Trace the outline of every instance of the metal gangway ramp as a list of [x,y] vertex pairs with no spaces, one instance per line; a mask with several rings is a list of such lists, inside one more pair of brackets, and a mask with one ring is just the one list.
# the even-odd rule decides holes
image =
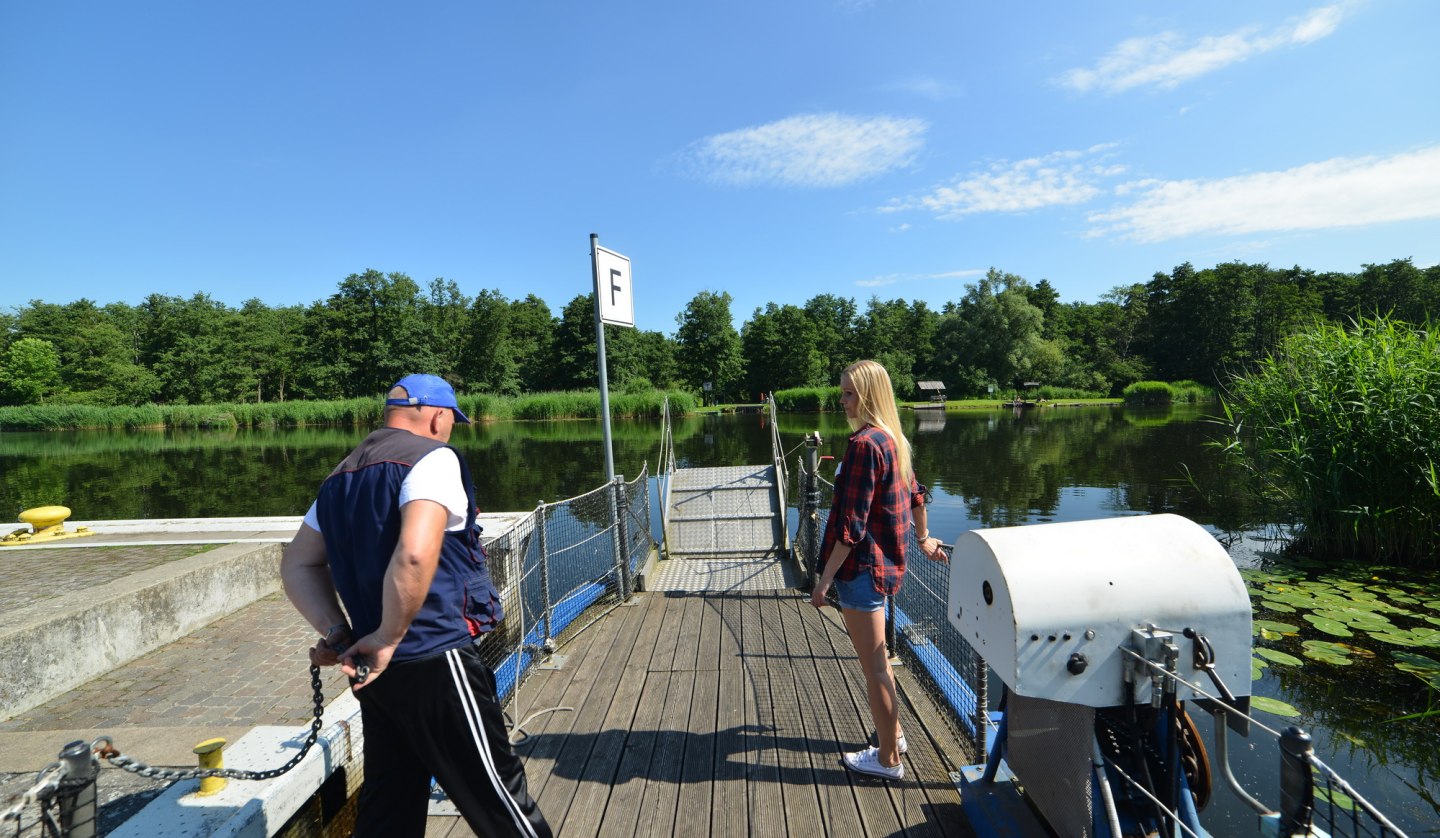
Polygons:
[[786,514],[786,473],[772,398],[766,402],[772,445],[772,461],[766,464],[717,467],[675,468],[667,406],[663,432],[661,478],[664,485],[664,551],[666,559],[648,587],[657,590],[714,591],[766,590],[795,587],[799,578],[790,559]]

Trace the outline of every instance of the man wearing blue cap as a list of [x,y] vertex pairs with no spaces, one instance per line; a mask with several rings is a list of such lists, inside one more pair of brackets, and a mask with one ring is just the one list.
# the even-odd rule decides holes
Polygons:
[[481,661],[473,639],[495,627],[504,615],[480,543],[473,486],[465,459],[447,443],[456,422],[468,423],[449,384],[435,375],[407,375],[387,393],[383,427],[371,434],[331,472],[281,561],[286,596],[323,637],[309,653],[318,665],[341,664],[360,703],[364,730],[364,779],[354,835],[362,836],[424,836],[431,776],[435,777],[477,835],[549,838],[551,830],[528,791],[524,768],[509,741],[492,671]]

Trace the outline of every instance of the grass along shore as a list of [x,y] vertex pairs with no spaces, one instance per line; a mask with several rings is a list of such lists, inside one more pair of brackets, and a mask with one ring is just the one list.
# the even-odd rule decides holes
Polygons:
[[[49,404],[0,407],[0,432],[15,431],[174,429],[256,429],[315,426],[378,426],[384,405],[379,398],[359,398],[346,400],[186,405],[99,406],[74,404]],[[461,410],[474,421],[589,419],[600,418],[600,397],[598,391],[540,393],[513,397],[461,394],[457,396]],[[694,413],[698,401],[685,391],[653,391],[610,394],[611,416],[626,418],[659,418],[667,394],[674,414]]]

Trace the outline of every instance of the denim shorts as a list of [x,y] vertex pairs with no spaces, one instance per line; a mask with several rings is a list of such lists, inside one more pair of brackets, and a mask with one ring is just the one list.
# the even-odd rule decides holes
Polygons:
[[876,590],[872,573],[868,570],[860,570],[854,579],[847,581],[835,579],[834,584],[840,606],[845,609],[866,612],[881,611],[884,607],[884,595]]

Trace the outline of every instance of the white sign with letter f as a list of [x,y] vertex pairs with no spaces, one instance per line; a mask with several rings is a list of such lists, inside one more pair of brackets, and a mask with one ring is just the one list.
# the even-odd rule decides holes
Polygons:
[[604,323],[634,328],[634,302],[630,260],[621,254],[596,246],[595,251],[595,290],[600,318]]

